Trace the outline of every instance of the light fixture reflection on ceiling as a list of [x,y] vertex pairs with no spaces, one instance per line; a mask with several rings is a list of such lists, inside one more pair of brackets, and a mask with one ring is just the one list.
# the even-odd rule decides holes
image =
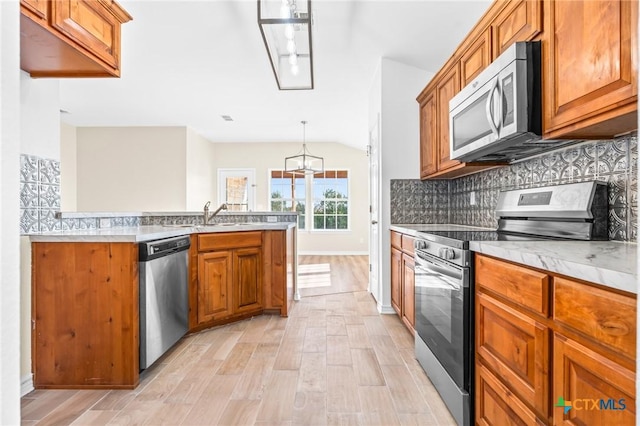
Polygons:
[[324,158],[316,156],[310,154],[306,147],[306,121],[301,121],[303,128],[303,143],[302,152],[294,156],[288,157],[285,158],[285,172],[297,175],[301,175],[319,173],[324,173]]
[[312,38],[311,0],[258,0],[258,23],[279,90],[309,90],[314,88]]

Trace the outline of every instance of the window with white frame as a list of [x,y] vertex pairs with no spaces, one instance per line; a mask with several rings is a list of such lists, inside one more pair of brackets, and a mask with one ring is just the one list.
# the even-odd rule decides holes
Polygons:
[[298,222],[299,229],[328,231],[349,229],[349,174],[347,170],[328,170],[324,172],[305,176],[295,175],[279,170],[272,170],[270,174],[270,211],[290,211],[299,213]]

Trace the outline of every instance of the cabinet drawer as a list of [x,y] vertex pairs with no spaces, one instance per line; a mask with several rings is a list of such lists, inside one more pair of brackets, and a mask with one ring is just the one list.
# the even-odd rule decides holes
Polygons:
[[476,284],[492,291],[521,306],[546,316],[549,314],[549,276],[543,273],[535,271],[513,264],[478,255],[476,255]]
[[402,234],[402,240],[401,238],[402,244],[402,250],[408,254],[413,255],[414,253],[414,242],[415,238],[411,236]]
[[258,231],[254,231],[250,232],[217,233],[204,234],[198,235],[198,251],[210,251],[224,249],[230,249],[262,246],[262,232]]
[[487,295],[479,292],[476,299],[476,351],[479,359],[493,370],[500,377],[511,385],[514,394],[524,401],[532,404],[532,408],[543,415],[548,411],[549,387],[548,381],[549,361],[549,330],[546,326],[524,314],[503,304]]
[[391,245],[397,248],[401,249],[402,247],[402,234],[398,232],[392,231],[391,232]]
[[530,425],[545,424],[536,417],[536,415],[484,366],[478,365],[476,373],[476,424],[481,425]]
[[562,278],[554,278],[554,288],[553,315],[555,320],[593,338],[598,342],[609,347],[617,349],[630,358],[635,359],[636,339],[636,298],[619,294]]

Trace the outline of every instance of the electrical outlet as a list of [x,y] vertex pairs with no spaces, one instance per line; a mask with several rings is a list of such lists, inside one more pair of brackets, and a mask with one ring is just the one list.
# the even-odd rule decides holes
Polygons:
[[111,226],[111,220],[108,218],[100,218],[99,221],[99,227],[102,228],[110,228]]
[[267,222],[273,223],[277,222],[277,217],[275,216],[267,216]]
[[475,205],[477,204],[476,199],[476,193],[475,191],[471,191],[470,196],[470,205],[474,206]]

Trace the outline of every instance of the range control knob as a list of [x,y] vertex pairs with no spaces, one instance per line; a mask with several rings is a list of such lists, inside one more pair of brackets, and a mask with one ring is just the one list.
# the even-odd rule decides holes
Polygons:
[[456,254],[454,250],[450,248],[441,248],[439,251],[439,256],[444,259],[449,260],[455,259]]
[[428,246],[428,245],[427,241],[421,240],[416,240],[415,243],[415,249],[418,250],[425,250]]

